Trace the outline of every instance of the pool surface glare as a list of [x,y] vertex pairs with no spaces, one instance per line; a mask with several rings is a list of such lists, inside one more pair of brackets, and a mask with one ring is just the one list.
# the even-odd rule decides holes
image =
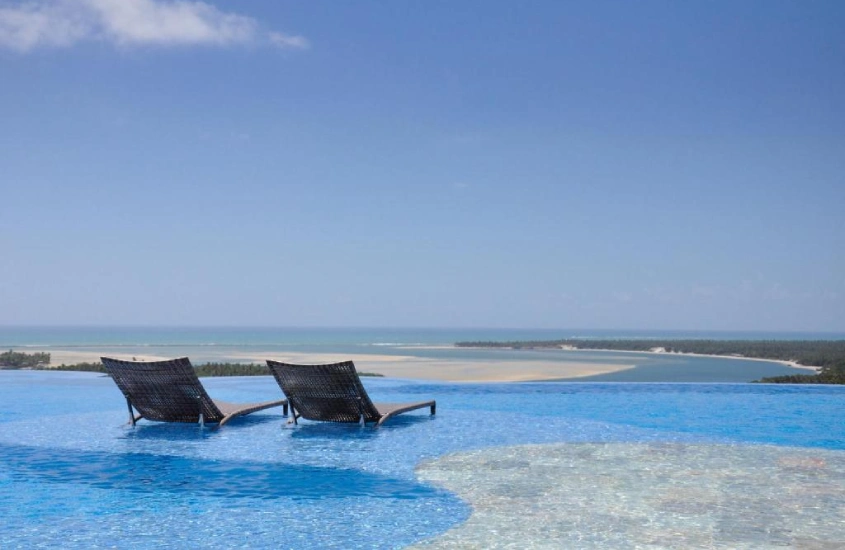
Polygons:
[[[430,396],[438,400],[438,414],[432,418],[424,411],[398,417],[379,429],[307,422],[285,429],[281,410],[264,411],[236,420],[222,430],[142,421],[135,429],[126,424],[125,401],[109,378],[89,373],[0,371],[0,548],[176,547],[333,548],[494,548],[498,547],[641,548],[845,548],[845,427],[841,421],[845,388],[720,384],[438,384],[386,379],[366,379],[364,383],[376,401],[413,401]],[[211,394],[230,402],[277,399],[280,389],[270,377],[203,379]]]

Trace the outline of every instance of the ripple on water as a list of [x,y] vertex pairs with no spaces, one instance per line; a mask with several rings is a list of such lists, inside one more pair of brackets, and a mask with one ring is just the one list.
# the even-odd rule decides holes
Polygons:
[[845,451],[779,447],[687,444],[580,444],[576,443],[509,447],[450,455],[420,465],[417,477],[456,492],[474,508],[469,521],[417,546],[421,548],[552,548],[757,548],[790,547],[821,549],[845,548]]

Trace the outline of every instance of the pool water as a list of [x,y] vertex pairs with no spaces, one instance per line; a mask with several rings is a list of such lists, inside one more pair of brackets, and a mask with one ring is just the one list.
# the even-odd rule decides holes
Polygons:
[[[33,547],[91,548],[95,547],[400,548],[431,539],[468,521],[473,509],[456,494],[420,479],[416,468],[446,455],[531,444],[609,445],[676,444],[713,444],[745,447],[759,445],[823,449],[835,453],[845,450],[845,423],[841,422],[845,388],[829,386],[781,386],[742,384],[640,384],[604,383],[444,384],[369,378],[363,380],[375,401],[410,401],[437,398],[437,416],[421,411],[396,417],[379,429],[301,421],[298,427],[285,427],[280,408],[236,419],[222,429],[141,421],[136,428],[128,426],[124,399],[109,378],[98,374],[0,370],[0,548]],[[281,391],[270,377],[202,379],[212,396],[231,402],[278,399]]]

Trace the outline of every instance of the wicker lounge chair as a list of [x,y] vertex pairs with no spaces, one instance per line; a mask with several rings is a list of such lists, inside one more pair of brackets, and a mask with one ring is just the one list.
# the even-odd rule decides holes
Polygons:
[[300,416],[310,420],[337,422],[357,422],[362,425],[368,422],[375,422],[378,427],[391,417],[405,412],[428,407],[433,416],[437,410],[435,400],[413,403],[373,403],[362,384],[352,361],[319,365],[300,365],[284,363],[268,360],[267,364],[288,399],[291,412],[291,422],[295,423]]
[[[257,403],[237,404],[213,400],[204,389],[188,358],[149,362],[126,361],[102,357],[102,363],[126,398],[132,426],[141,418],[155,421],[197,423],[217,423],[219,428],[235,417],[282,405],[287,416],[287,400],[281,400]],[[133,407],[139,414],[133,413]]]

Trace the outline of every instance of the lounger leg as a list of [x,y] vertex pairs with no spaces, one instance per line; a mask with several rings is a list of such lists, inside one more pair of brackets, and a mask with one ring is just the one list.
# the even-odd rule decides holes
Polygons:
[[297,415],[295,410],[292,404],[289,404],[289,417],[287,422],[287,426],[288,425],[292,424],[297,425]]
[[133,427],[136,425],[136,422],[131,402],[129,398],[127,396],[126,400],[128,408],[129,414],[130,422]]
[[435,415],[436,413],[436,403],[433,403],[430,408],[430,413],[431,415]]

